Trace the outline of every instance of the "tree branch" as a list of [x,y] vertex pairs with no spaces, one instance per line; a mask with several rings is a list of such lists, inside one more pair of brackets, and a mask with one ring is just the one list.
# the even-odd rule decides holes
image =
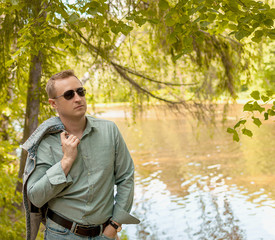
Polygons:
[[[186,84],[179,84],[163,82],[152,79],[145,76],[135,71],[122,66],[118,64],[113,61],[109,60],[107,55],[101,53],[104,51],[92,45],[78,30],[74,29],[76,32],[84,42],[80,40],[77,40],[82,44],[87,47],[91,52],[91,50],[95,53],[99,55],[110,64],[111,64],[121,77],[127,81],[132,85],[139,91],[154,98],[167,103],[170,104],[176,105],[177,104],[182,104],[186,106],[186,102],[184,100],[180,101],[176,101],[170,100],[163,98],[157,96],[141,86],[139,84],[126,74],[126,72],[128,72],[135,75],[143,78],[153,82],[172,86],[177,86],[188,85]],[[69,33],[63,29],[64,33],[72,38],[74,37]],[[55,27],[50,25],[52,27],[55,29],[59,29]],[[192,85],[194,84],[189,84]]]
[[172,105],[179,104],[184,104],[182,105],[186,106],[186,102],[182,100],[183,101],[174,101],[159,97],[153,94],[139,85],[139,84],[127,75],[124,70],[117,66],[117,64],[111,61],[111,64],[123,79],[127,80],[130,84],[134,86],[137,90],[142,92],[156,99],[160,100],[169,104],[174,104]]
[[180,83],[174,83],[166,82],[155,80],[144,75],[132,69],[130,69],[128,68],[115,63],[112,64],[114,64],[119,68],[127,72],[142,78],[147,80],[153,82],[166,85],[169,86],[182,86],[195,85],[199,83],[192,83],[188,84]]

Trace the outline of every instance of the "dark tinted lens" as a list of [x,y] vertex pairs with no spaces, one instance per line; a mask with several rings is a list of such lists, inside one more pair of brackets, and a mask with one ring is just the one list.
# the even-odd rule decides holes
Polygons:
[[73,98],[75,93],[74,94],[74,90],[69,90],[64,93],[64,98],[67,100],[69,100]]
[[78,95],[83,97],[84,95],[85,97],[86,90],[86,88],[85,90],[82,86],[80,89],[79,87],[76,91]]

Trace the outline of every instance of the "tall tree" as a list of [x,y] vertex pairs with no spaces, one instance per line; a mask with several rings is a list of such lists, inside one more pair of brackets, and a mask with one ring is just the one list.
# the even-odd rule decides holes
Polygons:
[[[274,39],[274,29],[273,25],[274,9],[265,3],[251,0],[240,1],[180,0],[175,2],[163,0],[155,1],[107,1],[103,0],[91,1],[79,0],[72,4],[61,0],[45,1],[40,0],[30,1],[22,1],[12,0],[4,2],[1,6],[3,27],[9,21],[13,22],[9,29],[5,26],[5,33],[13,38],[13,51],[3,48],[1,85],[8,87],[12,71],[16,73],[17,82],[25,87],[27,91],[23,141],[27,138],[37,126],[38,122],[39,109],[44,95],[40,88],[46,78],[55,72],[62,69],[61,65],[65,62],[68,56],[73,57],[81,56],[83,52],[89,55],[98,66],[107,66],[112,72],[121,77],[125,84],[136,90],[139,95],[143,94],[149,99],[165,102],[172,106],[182,105],[191,110],[190,106],[201,107],[196,101],[226,92],[235,97],[241,72],[247,69],[248,57],[245,62],[245,39],[251,36],[256,45],[263,38],[269,38]],[[193,69],[194,77],[199,80],[190,81],[177,77],[162,79],[155,75],[149,76],[153,71],[144,72],[129,61],[123,55],[127,44],[122,44],[118,48],[116,44],[121,36],[126,36],[125,42],[137,35],[137,31],[143,31],[143,38],[150,38],[147,42],[152,51],[164,56],[166,64],[176,66],[187,68],[186,63],[196,65]],[[182,95],[182,87],[188,87],[194,96],[191,102]],[[22,154],[19,176],[21,176],[25,163],[25,156]],[[135,46],[131,46],[130,51],[134,52]],[[24,79],[24,83],[19,82]]]

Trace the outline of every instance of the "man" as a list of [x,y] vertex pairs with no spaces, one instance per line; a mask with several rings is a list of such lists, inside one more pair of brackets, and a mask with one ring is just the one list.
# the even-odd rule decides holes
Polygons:
[[[111,121],[96,119],[85,115],[87,108],[85,97],[85,90],[81,83],[72,70],[67,70],[51,76],[46,87],[50,104],[58,113],[62,128],[55,127],[57,131],[37,130],[42,137],[37,143],[37,150],[32,158],[36,164],[25,178],[27,197],[33,205],[39,208],[47,205],[45,240],[78,239],[116,239],[117,233],[121,228],[121,224],[136,224],[140,221],[129,214],[133,202],[134,182],[134,165],[125,143],[116,125]],[[117,185],[117,191],[114,197],[114,185]]]

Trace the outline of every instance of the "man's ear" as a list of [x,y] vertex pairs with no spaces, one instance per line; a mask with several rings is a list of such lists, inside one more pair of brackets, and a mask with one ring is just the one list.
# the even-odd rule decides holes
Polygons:
[[57,108],[56,104],[55,99],[53,99],[49,98],[48,101],[51,106],[56,109]]

